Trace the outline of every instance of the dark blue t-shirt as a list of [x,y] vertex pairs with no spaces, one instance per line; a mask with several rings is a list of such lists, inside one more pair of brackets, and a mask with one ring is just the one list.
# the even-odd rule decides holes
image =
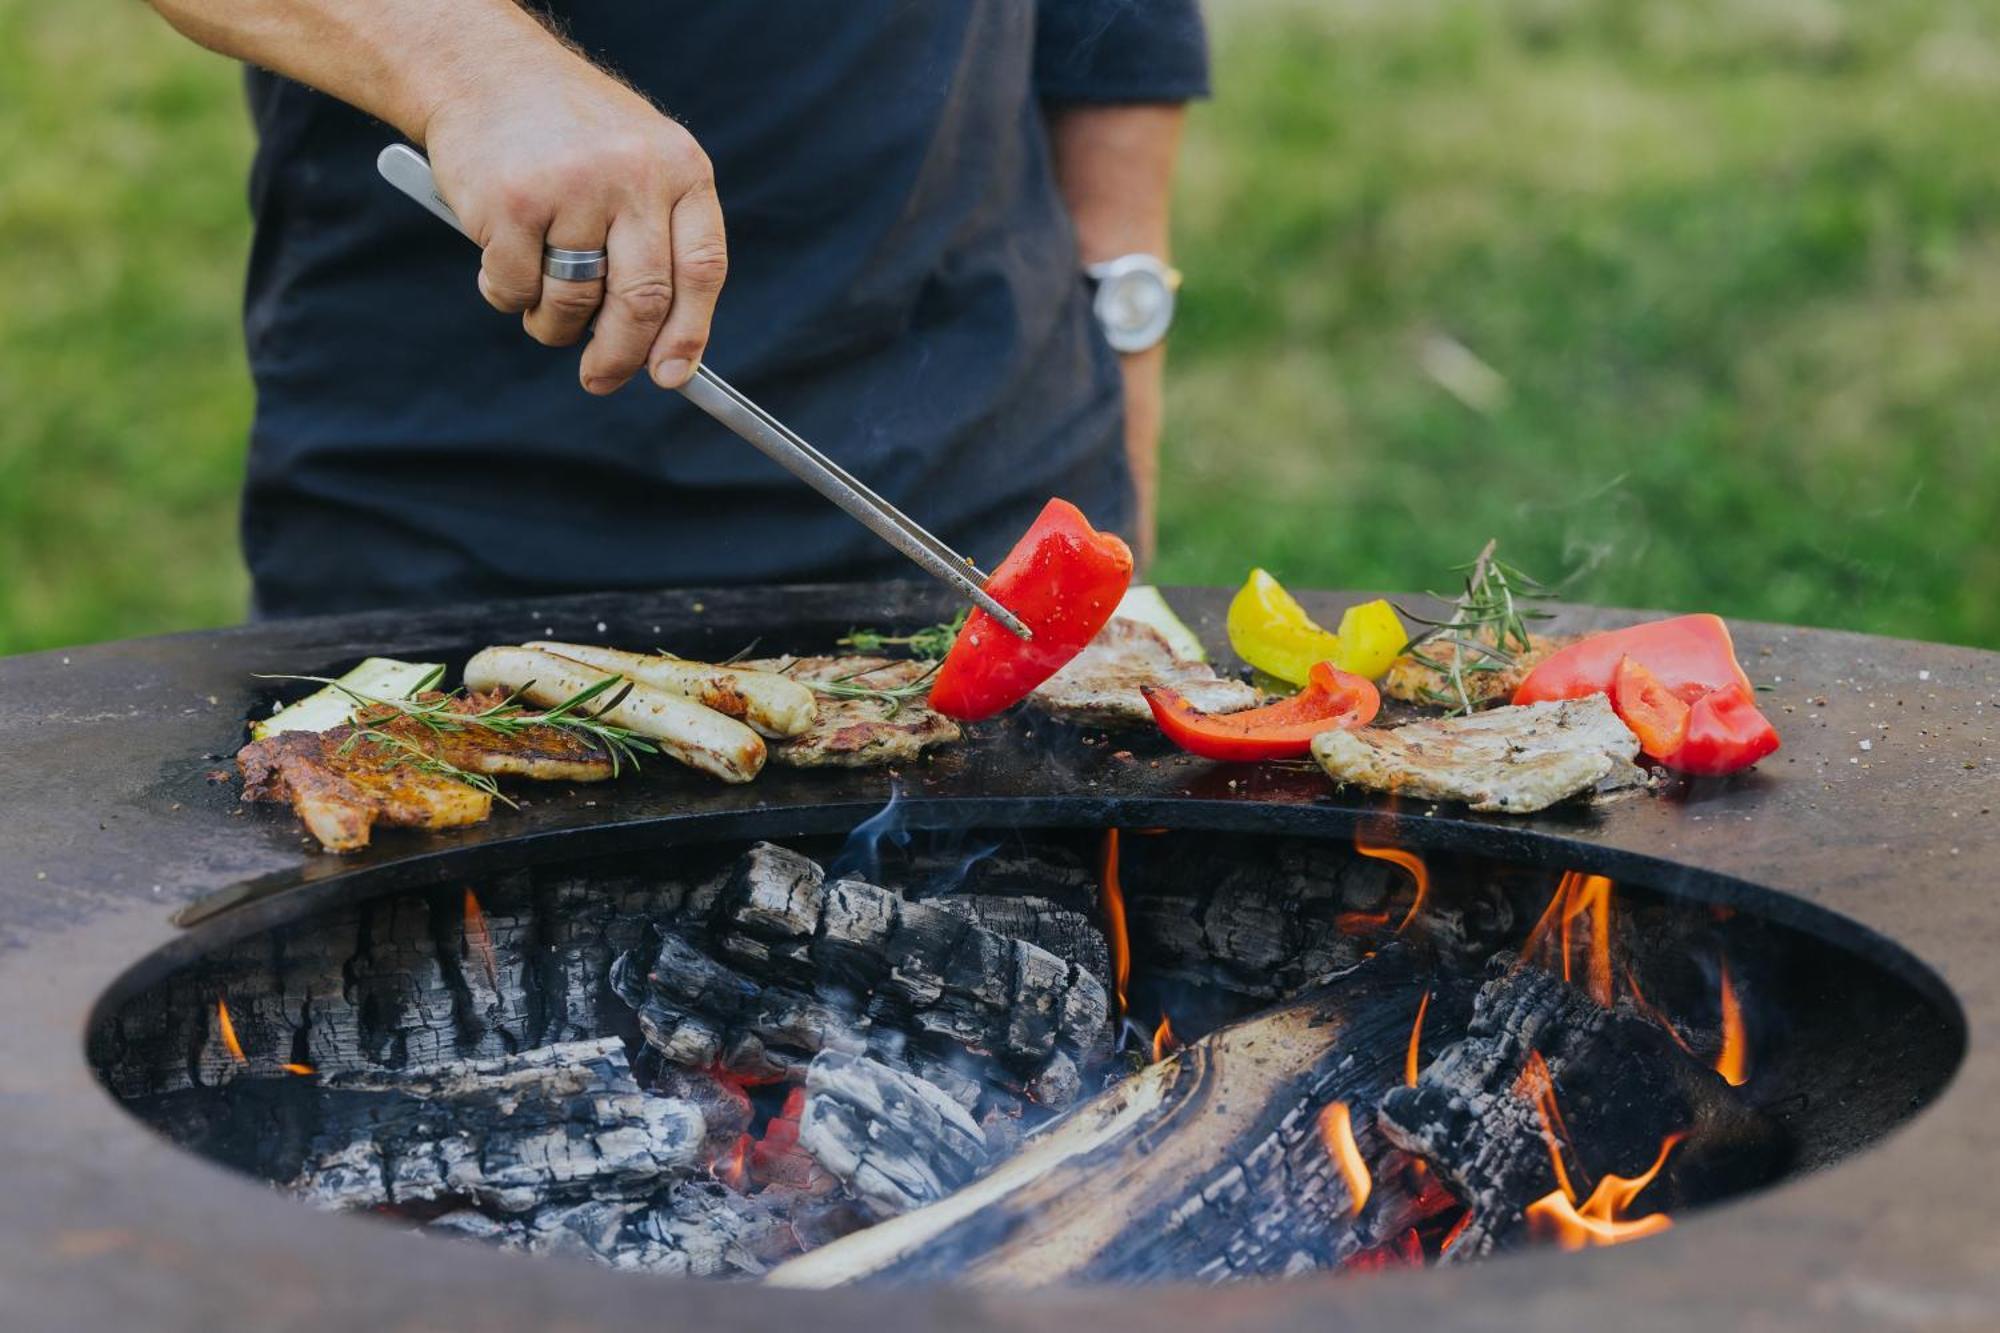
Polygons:
[[[573,0],[549,7],[570,37],[685,123],[713,161],[729,236],[731,264],[706,363],[962,551],[989,563],[1005,552],[1050,494],[1073,499],[1100,524],[1128,529],[1133,515],[1115,359],[1095,328],[1041,120],[1044,102],[1182,100],[1206,91],[1205,45],[1194,0],[741,0],[727,4]],[[910,576],[899,555],[680,399],[641,380],[602,400],[577,385],[577,349],[543,349],[476,293],[477,252],[376,177],[374,156],[394,135],[366,116],[300,85],[253,70],[248,87],[260,143],[250,186],[256,225],[246,301],[246,336],[258,394],[242,529],[259,611],[276,615],[584,589]]]

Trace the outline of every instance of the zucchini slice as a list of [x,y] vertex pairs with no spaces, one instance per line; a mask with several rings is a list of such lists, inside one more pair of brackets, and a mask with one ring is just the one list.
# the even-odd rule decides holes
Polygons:
[[[352,720],[358,706],[352,697],[333,685],[326,685],[304,698],[287,705],[269,717],[251,725],[252,738],[259,740],[288,731],[324,731]],[[372,656],[338,678],[339,684],[359,695],[392,700],[407,696],[428,677],[442,670],[439,664],[408,662]]]
[[1173,611],[1157,588],[1150,585],[1135,585],[1128,588],[1115,612],[1115,616],[1144,623],[1161,634],[1177,656],[1187,660],[1206,662],[1209,656],[1199,638]]

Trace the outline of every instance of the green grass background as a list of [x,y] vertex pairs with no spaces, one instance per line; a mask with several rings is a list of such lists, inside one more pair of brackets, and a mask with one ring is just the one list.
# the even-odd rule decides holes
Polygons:
[[[1576,596],[2000,645],[2000,5],[1962,0],[1225,0],[1213,5],[1217,98],[1194,113],[1176,233],[1188,284],[1171,360],[1160,580],[1235,583],[1255,563],[1299,584],[1436,587],[1489,536],[1537,573],[1577,571]],[[248,139],[234,68],[178,40],[144,8],[0,0],[0,653],[235,620],[244,607],[233,517],[250,401],[237,325]]]

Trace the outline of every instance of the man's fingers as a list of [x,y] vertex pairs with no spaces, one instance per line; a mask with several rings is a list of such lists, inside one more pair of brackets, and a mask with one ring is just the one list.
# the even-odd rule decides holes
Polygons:
[[[532,337],[547,346],[568,346],[579,340],[604,301],[605,279],[575,281],[542,276],[541,281],[539,300],[524,313],[523,326]],[[591,250],[604,246],[604,226],[598,221],[559,219],[550,228],[542,244],[564,249]],[[538,249],[536,262],[539,269],[543,258]]]
[[671,218],[675,296],[666,320],[645,356],[654,380],[663,388],[677,388],[688,379],[704,353],[715,306],[727,272],[727,251],[722,213],[713,185],[704,185],[682,196],[675,204]]
[[670,236],[658,216],[627,211],[614,220],[608,240],[609,262],[605,300],[590,343],[583,354],[579,371],[584,388],[595,394],[612,393],[647,363],[647,356],[677,299],[677,282]]
[[497,226],[484,250],[477,284],[484,298],[497,309],[505,313],[520,313],[533,307],[540,299],[543,280],[541,269],[542,236],[520,224],[509,222]]

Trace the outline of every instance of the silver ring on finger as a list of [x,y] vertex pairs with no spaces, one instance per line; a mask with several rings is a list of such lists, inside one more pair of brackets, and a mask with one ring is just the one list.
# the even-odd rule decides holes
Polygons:
[[571,281],[588,281],[603,278],[607,270],[607,251],[602,248],[584,250],[544,246],[543,271],[548,278]]

